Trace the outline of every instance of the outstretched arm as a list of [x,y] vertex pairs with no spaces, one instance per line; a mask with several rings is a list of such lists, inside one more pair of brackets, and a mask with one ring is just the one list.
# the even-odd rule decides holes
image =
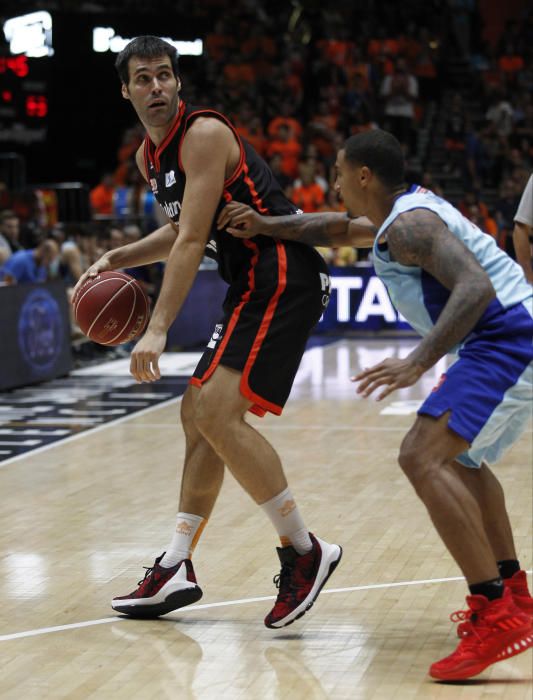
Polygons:
[[279,216],[262,216],[249,206],[238,202],[230,202],[219,215],[217,223],[219,229],[225,228],[229,233],[237,237],[248,238],[257,235],[264,235],[280,239],[298,241],[314,246],[338,246],[371,247],[377,230],[370,221],[364,217],[350,219],[347,214],[333,212]]
[[396,389],[414,384],[420,376],[470,333],[496,294],[489,277],[470,250],[454,235],[437,215],[427,209],[416,209],[399,215],[386,231],[391,259],[404,265],[421,267],[451,292],[449,297],[434,327],[404,360],[387,360],[357,375],[353,380],[362,382],[357,391],[366,397],[381,385],[389,386],[378,398],[383,398]]

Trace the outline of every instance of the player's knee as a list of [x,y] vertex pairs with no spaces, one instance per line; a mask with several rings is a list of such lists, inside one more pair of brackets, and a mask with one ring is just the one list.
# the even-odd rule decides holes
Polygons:
[[206,392],[202,391],[198,399],[195,404],[194,417],[194,423],[198,430],[207,438],[212,440],[218,436],[224,428],[227,423],[227,417],[226,408],[223,402],[215,400]]
[[398,462],[402,470],[417,492],[421,489],[423,484],[437,466],[436,462],[428,451],[422,449],[413,442],[409,440],[405,440],[402,444],[398,458]]

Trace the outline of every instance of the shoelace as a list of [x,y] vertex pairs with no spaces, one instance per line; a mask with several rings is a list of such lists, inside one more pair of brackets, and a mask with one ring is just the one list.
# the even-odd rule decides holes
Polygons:
[[144,578],[137,583],[138,586],[141,586],[151,574],[153,570],[154,567],[142,567],[146,570],[145,573]]
[[461,610],[453,612],[450,616],[450,620],[455,623],[460,623],[457,629],[457,633],[458,637],[462,638],[467,637],[474,633],[474,629],[471,620],[473,612],[469,609],[467,610]]
[[274,576],[273,581],[276,586],[280,591],[278,597],[288,593],[292,589],[298,588],[292,583],[292,576],[291,576],[293,568],[290,564],[284,563],[278,575]]

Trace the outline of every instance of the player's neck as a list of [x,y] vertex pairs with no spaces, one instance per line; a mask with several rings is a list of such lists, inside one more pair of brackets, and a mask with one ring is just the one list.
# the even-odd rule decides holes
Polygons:
[[373,223],[378,229],[382,225],[389,215],[394,205],[396,199],[407,190],[407,186],[402,186],[390,191],[384,190],[375,194],[369,202],[367,210],[365,214]]
[[172,116],[168,122],[160,126],[149,125],[143,122],[145,128],[152,143],[157,147],[162,143],[172,128],[174,124],[179,111],[180,104],[180,100],[178,99],[175,113]]

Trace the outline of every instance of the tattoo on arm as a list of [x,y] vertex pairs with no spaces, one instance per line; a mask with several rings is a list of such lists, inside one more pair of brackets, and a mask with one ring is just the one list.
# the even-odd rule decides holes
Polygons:
[[347,244],[349,218],[344,213],[318,213],[316,214],[309,214],[269,217],[265,221],[268,225],[267,233],[271,236],[290,240],[299,241],[314,246],[332,246]]
[[434,364],[470,333],[495,295],[490,279],[470,250],[455,236],[435,213],[425,209],[415,209],[400,215],[387,230],[387,237],[391,258],[403,265],[421,267],[451,292],[449,297],[434,327],[411,354],[411,359],[426,370]]

